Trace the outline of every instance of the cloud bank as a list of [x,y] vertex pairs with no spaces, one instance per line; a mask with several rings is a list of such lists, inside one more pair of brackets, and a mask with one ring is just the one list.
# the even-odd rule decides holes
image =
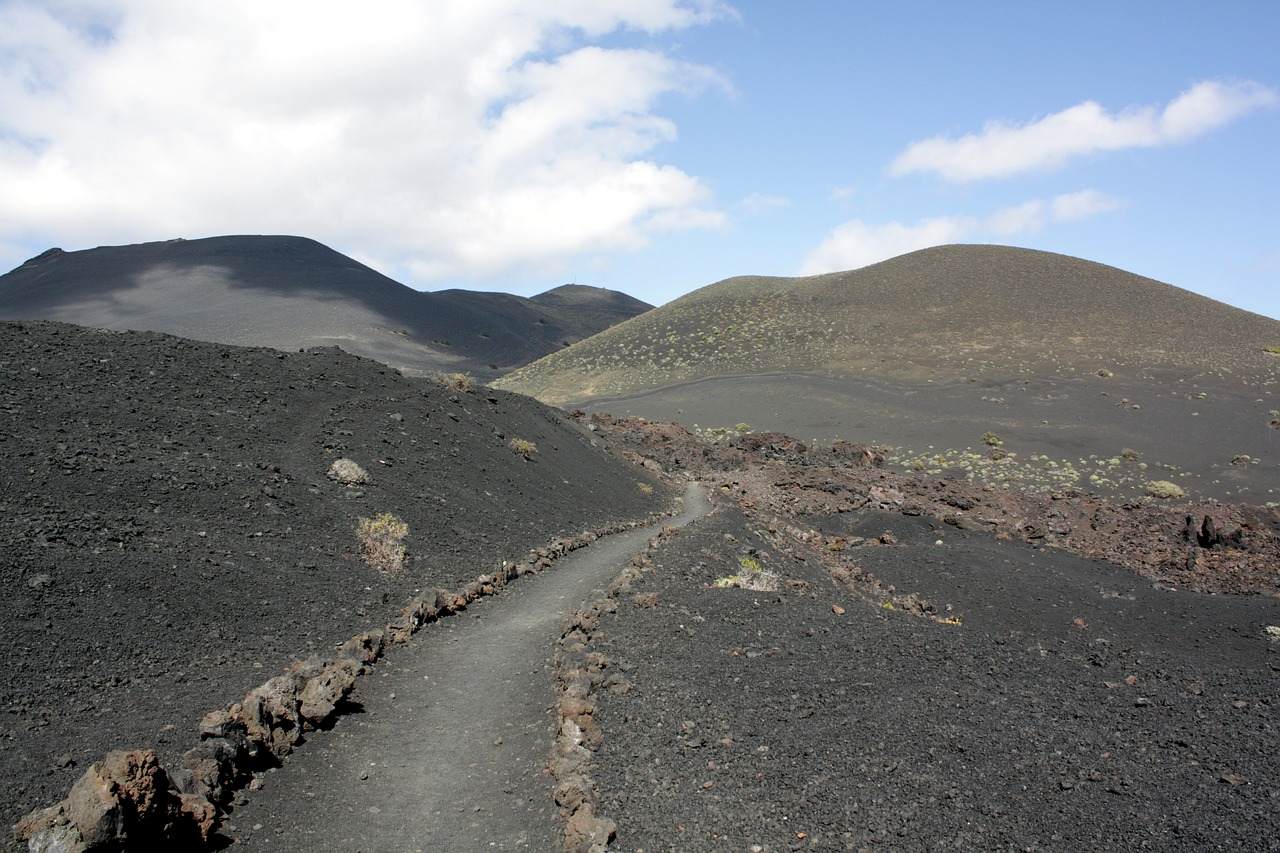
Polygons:
[[302,233],[348,249],[385,268],[408,270],[421,281],[490,276],[522,269],[550,270],[574,255],[641,248],[655,232],[720,225],[724,218],[700,179],[654,159],[654,148],[676,138],[676,126],[657,111],[661,98],[728,86],[716,73],[653,48],[602,47],[602,38],[623,30],[659,36],[734,14],[715,0],[554,0],[544,3],[387,0],[363,10],[332,0],[231,0],[173,3],[168,0],[87,0],[49,4],[13,0],[0,6],[0,233],[10,242],[54,239],[71,246],[228,233]]
[[1025,124],[989,122],[981,132],[954,138],[939,136],[912,143],[894,159],[889,168],[890,174],[934,173],[952,182],[967,182],[1059,167],[1074,158],[1104,151],[1166,145],[1185,141],[1280,101],[1276,91],[1255,82],[1231,83],[1204,81],[1191,87],[1162,108],[1146,105],[1111,114],[1095,101],[1088,101]]
[[950,216],[926,219],[914,224],[899,223],[869,224],[859,219],[850,220],[836,227],[803,261],[799,275],[810,275],[854,269],[924,248],[989,236],[1008,237],[1037,231],[1049,223],[1077,220],[1116,209],[1122,202],[1096,190],[1084,190],[1047,199],[1035,199],[998,210],[984,217]]

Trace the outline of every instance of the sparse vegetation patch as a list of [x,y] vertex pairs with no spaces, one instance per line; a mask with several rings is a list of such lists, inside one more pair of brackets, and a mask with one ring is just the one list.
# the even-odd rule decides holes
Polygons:
[[511,438],[509,448],[526,459],[530,459],[537,453],[538,449],[536,443],[519,437]]
[[1179,499],[1185,497],[1186,493],[1181,487],[1174,483],[1166,480],[1149,481],[1146,486],[1147,494],[1153,497],[1161,499]]
[[348,486],[364,484],[370,482],[370,476],[359,464],[348,458],[341,458],[333,461],[327,472],[327,476],[331,479]]
[[453,372],[442,377],[444,384],[454,390],[464,392],[468,392],[474,389],[475,385],[475,380],[468,374],[461,372]]
[[712,586],[716,588],[737,588],[755,591],[776,591],[779,587],[779,578],[777,574],[765,568],[756,557],[744,556],[739,558],[740,573],[719,578],[713,582]]
[[409,531],[407,523],[390,513],[383,512],[371,518],[360,517],[357,527],[357,536],[361,551],[361,557],[369,567],[388,573],[397,573],[403,570],[407,549],[403,542]]
[[985,455],[974,450],[934,449],[921,453],[902,448],[891,449],[885,459],[888,463],[915,472],[936,476],[948,470],[963,470],[966,479],[1008,489],[1031,493],[1047,493],[1069,489],[1084,489],[1144,495],[1151,468],[1166,470],[1170,475],[1181,476],[1182,472],[1174,465],[1140,461],[1138,451],[1126,448],[1119,456],[1105,457],[1093,454],[1086,457],[1054,459],[1044,454],[1021,455],[994,447]]

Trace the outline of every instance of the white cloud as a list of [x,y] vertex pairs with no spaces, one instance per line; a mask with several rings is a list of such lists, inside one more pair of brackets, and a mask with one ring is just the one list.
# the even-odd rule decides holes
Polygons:
[[749,215],[755,215],[790,206],[791,200],[783,196],[759,193],[751,193],[744,197],[739,204],[742,210]]
[[1084,190],[1078,192],[1060,195],[1052,199],[1052,216],[1055,221],[1071,221],[1114,210],[1121,206],[1121,201],[1096,190]]
[[1084,190],[1047,199],[1034,199],[998,210],[984,217],[951,216],[928,219],[909,226],[896,222],[872,225],[856,218],[837,227],[804,259],[799,275],[810,275],[841,270],[854,269],[920,249],[988,236],[1007,238],[1040,230],[1049,223],[1072,221],[1116,209],[1120,201],[1096,190]]
[[672,93],[692,94],[729,85],[707,68],[674,59],[659,49],[602,48],[595,40],[624,28],[660,35],[734,14],[717,0],[555,0],[546,3],[388,0],[362,11],[335,0],[231,0],[179,3],[162,0],[75,0],[50,5],[19,0],[0,5],[0,235],[10,242],[50,241],[72,245],[242,232],[306,234],[428,279],[487,276],[527,266],[549,267],[578,254],[642,247],[656,230],[713,227],[724,220],[699,178],[651,159],[656,146],[676,138],[676,126],[657,112],[659,99]]
[[895,222],[873,226],[857,219],[844,223],[833,230],[822,243],[807,256],[801,267],[800,275],[810,275],[839,270],[854,269],[926,247],[956,242],[972,231],[975,222],[965,217],[944,217],[921,221],[913,226]]
[[1032,200],[999,210],[987,217],[985,223],[987,229],[1001,236],[1010,236],[1039,230],[1044,226],[1046,217],[1046,203],[1041,200]]
[[831,199],[838,201],[845,201],[851,199],[857,192],[856,186],[852,185],[842,185],[833,188],[831,192]]
[[890,172],[896,175],[930,171],[955,182],[1003,177],[1026,171],[1054,168],[1075,157],[1103,151],[1164,145],[1184,141],[1262,108],[1278,104],[1280,97],[1275,90],[1254,82],[1230,83],[1206,81],[1195,84],[1161,109],[1146,105],[1111,114],[1095,101],[1088,101],[1025,124],[990,122],[981,131],[956,138],[939,136],[912,143],[891,163]]
[[1120,207],[1121,201],[1097,190],[1087,189],[1081,191],[1058,195],[1048,200],[1035,199],[999,210],[982,220],[983,230],[999,235],[1007,236],[1038,231],[1051,222],[1069,222],[1112,211]]

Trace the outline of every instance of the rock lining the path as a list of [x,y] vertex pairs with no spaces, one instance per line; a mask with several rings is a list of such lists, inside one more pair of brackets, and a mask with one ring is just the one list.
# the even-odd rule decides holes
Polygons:
[[[387,626],[358,634],[338,646],[334,658],[309,657],[248,692],[241,701],[205,714],[199,725],[199,742],[183,754],[178,767],[164,768],[153,749],[114,750],[92,764],[62,801],[31,812],[14,826],[15,839],[42,853],[67,853],[180,845],[184,849],[207,849],[235,792],[250,784],[255,772],[280,764],[305,740],[306,733],[330,724],[342,714],[342,704],[360,677],[393,646],[406,643],[425,625],[462,611],[476,599],[495,594],[516,578],[548,570],[556,560],[605,536],[651,524],[665,512],[640,521],[621,522],[569,537],[555,537],[544,547],[532,549],[522,561],[504,561],[496,572],[483,575],[455,590],[436,589],[414,597]],[[594,817],[584,796],[570,821],[584,836],[597,837],[609,823]],[[605,662],[593,660],[584,663],[598,673]],[[654,537],[650,549],[662,539]]]
[[599,630],[602,615],[617,612],[619,596],[629,593],[633,584],[651,563],[649,555],[677,533],[677,528],[664,527],[611,583],[604,596],[572,614],[567,621],[557,645],[554,667],[559,696],[556,708],[558,722],[556,739],[548,766],[555,783],[554,797],[564,820],[564,850],[568,853],[603,853],[616,835],[617,827],[614,821],[599,813],[591,773],[592,756],[603,744],[603,733],[594,716],[597,695],[601,689],[624,693],[630,686],[620,675],[605,674],[610,662],[606,655],[588,650],[590,643]]

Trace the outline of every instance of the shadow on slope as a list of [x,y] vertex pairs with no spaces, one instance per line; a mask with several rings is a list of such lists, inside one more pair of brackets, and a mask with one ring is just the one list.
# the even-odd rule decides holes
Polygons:
[[579,311],[573,304],[544,305],[510,294],[459,291],[423,292],[413,290],[313,240],[298,237],[232,236],[100,248],[70,253],[52,249],[0,278],[0,319],[50,319],[116,329],[154,330],[225,343],[266,346],[289,350],[329,344],[417,372],[464,369],[488,377],[591,335],[622,314],[629,316],[647,305],[625,303],[610,317],[595,309]]

